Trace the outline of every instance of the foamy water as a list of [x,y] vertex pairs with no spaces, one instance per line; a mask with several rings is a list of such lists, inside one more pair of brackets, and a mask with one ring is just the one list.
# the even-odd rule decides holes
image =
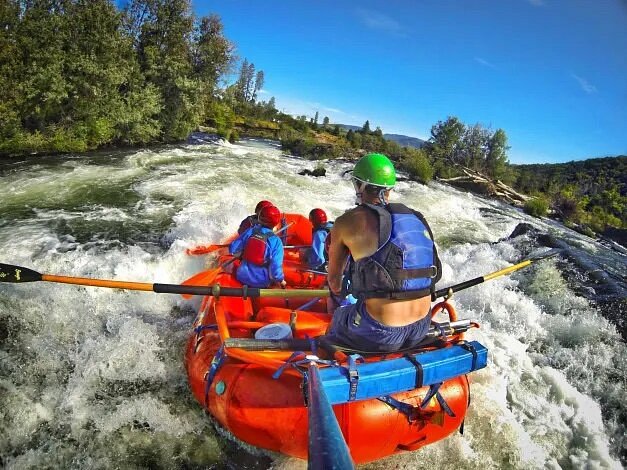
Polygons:
[[[182,353],[199,299],[185,301],[179,296],[44,283],[0,284],[0,466],[11,468],[208,468],[242,468],[244,459],[229,450],[227,438],[215,431],[187,387]],[[238,145],[218,144],[191,145],[83,158],[46,158],[0,167],[0,262],[26,266],[44,273],[155,283],[177,283],[195,274],[209,260],[184,255],[185,247],[219,242],[232,233],[260,199],[270,199],[284,211],[306,213],[317,205],[336,218],[355,200],[351,184],[341,176],[350,165],[326,161],[327,176],[321,179],[298,175],[299,170],[315,168],[316,163],[282,155],[275,145],[252,141]],[[467,335],[489,347],[489,367],[470,375],[472,399],[463,436],[456,434],[429,447],[364,466],[369,469],[410,468],[622,468],[619,457],[625,450],[627,349],[613,325],[560,274],[563,262],[551,258],[513,275],[490,281],[456,294],[454,301],[461,317],[477,319],[482,326]],[[444,271],[439,288],[508,267],[532,250],[543,251],[520,240],[497,242],[523,221],[570,239],[591,254],[620,266],[621,258],[590,239],[527,217],[518,211],[435,183],[428,186],[402,181],[392,196],[425,214],[440,247]],[[272,455],[274,468],[306,468],[302,461]],[[264,460],[254,454],[245,463]]]

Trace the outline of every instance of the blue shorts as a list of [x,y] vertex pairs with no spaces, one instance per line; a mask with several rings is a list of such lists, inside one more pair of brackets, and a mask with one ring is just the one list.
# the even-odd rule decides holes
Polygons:
[[358,350],[372,352],[391,352],[410,347],[422,341],[428,333],[431,322],[431,314],[427,315],[423,318],[411,324],[398,327],[385,325],[372,318],[367,312],[363,301],[356,302],[358,303],[337,308],[334,313],[326,337],[329,341]]

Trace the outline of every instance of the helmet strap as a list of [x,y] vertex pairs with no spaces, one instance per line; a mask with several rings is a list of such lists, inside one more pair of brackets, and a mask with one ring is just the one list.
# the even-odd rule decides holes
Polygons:
[[385,199],[385,195],[388,190],[388,188],[383,187],[379,190],[378,195],[379,202],[384,206],[388,204],[387,203]]
[[356,204],[360,206],[363,202],[363,193],[367,184],[366,183],[356,179],[353,179],[353,183],[356,193],[355,192],[356,198]]

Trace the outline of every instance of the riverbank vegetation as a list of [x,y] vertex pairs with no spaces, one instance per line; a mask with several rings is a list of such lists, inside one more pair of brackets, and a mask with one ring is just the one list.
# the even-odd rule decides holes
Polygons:
[[47,152],[80,152],[110,145],[132,145],[183,140],[203,121],[207,112],[215,106],[219,80],[228,72],[233,60],[234,46],[224,37],[222,23],[217,16],[193,17],[189,0],[128,0],[120,11],[111,0],[38,0],[34,1],[4,0],[0,12],[0,155]]
[[331,122],[327,116],[293,116],[277,110],[274,97],[261,101],[266,76],[247,59],[237,59],[234,45],[225,37],[219,16],[194,17],[190,0],[127,0],[120,10],[112,0],[5,0],[0,8],[0,156],[40,153],[81,152],[111,146],[131,146],[184,141],[192,131],[202,129],[234,142],[243,135],[280,140],[284,151],[318,161],[330,158],[355,159],[368,152],[383,152],[413,178],[425,183],[435,178],[490,196],[514,195],[515,202],[534,216],[552,215],[587,233],[627,228],[627,156],[551,165],[509,165],[507,135],[503,129],[492,130],[480,124],[466,124],[453,116],[432,125],[429,139],[419,149],[385,138],[382,130],[366,121],[361,128]]

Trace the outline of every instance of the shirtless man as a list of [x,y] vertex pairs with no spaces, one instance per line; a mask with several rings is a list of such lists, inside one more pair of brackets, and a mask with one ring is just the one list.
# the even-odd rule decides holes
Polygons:
[[[336,220],[330,234],[328,277],[329,288],[334,295],[341,296],[350,293],[358,299],[357,304],[340,307],[335,311],[327,336],[329,340],[358,350],[385,352],[400,350],[418,344],[427,334],[430,324],[431,293],[435,290],[435,282],[441,278],[441,266],[430,228],[421,214],[401,204],[389,204],[389,194],[396,181],[394,166],[385,155],[373,153],[365,156],[358,161],[353,171],[353,180],[359,205],[345,213]],[[348,281],[348,288],[342,291],[342,285]]]

